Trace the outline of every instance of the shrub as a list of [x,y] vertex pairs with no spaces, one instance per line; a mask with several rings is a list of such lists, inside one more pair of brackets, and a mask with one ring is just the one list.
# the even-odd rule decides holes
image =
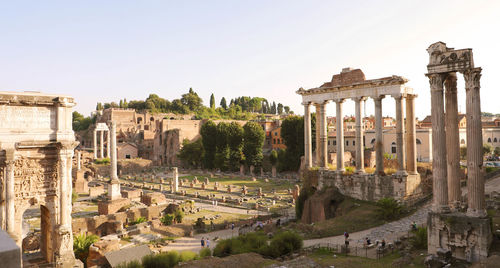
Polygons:
[[184,217],[184,212],[182,210],[178,209],[174,212],[174,214],[175,222],[178,223],[182,223],[182,221]]
[[417,229],[412,231],[412,232],[414,235],[414,236],[410,238],[410,242],[414,248],[415,247],[417,249],[427,249],[427,227],[418,227]]
[[172,214],[167,214],[160,219],[160,221],[163,223],[161,224],[167,225],[171,225],[173,223],[174,217]]
[[143,267],[141,263],[138,261],[131,261],[131,262],[120,264],[116,267],[119,268],[141,268]]
[[169,252],[157,254],[155,255],[148,255],[142,258],[142,264],[144,268],[169,268],[173,267],[177,264],[178,264],[180,260],[180,256],[178,252],[176,251],[169,251]]
[[187,261],[194,260],[198,259],[198,255],[194,252],[190,251],[182,251],[180,254],[180,262],[185,262]]
[[354,167],[350,166],[346,166],[345,169],[345,170],[344,174],[349,175],[353,174],[355,170],[354,171]]
[[273,238],[270,244],[271,252],[271,257],[277,257],[288,254],[294,251],[301,249],[303,245],[303,240],[301,236],[293,232],[289,231],[285,231],[277,234]]
[[382,198],[376,203],[379,207],[379,215],[385,220],[391,220],[396,218],[399,217],[402,211],[402,207],[395,199],[391,198]]
[[237,238],[229,238],[231,239],[226,239],[219,241],[213,251],[213,256],[219,257],[223,257],[234,254],[245,253],[243,243]]
[[95,235],[89,235],[81,234],[74,237],[73,246],[75,257],[82,261],[84,263],[85,263],[89,253],[89,248],[91,245],[99,240],[99,237]]
[[74,204],[77,200],[78,198],[78,194],[73,191],[71,196],[72,200],[72,204]]
[[142,223],[147,221],[148,220],[144,217],[140,217],[130,223],[130,225],[134,225]]
[[100,159],[96,159],[95,158],[94,163],[99,164],[103,164],[105,165],[110,164],[110,159],[108,158],[104,158]]
[[314,194],[315,190],[314,188],[310,187],[305,187],[301,189],[299,196],[297,200],[296,207],[295,206],[296,212],[296,217],[297,219],[301,219],[303,211],[305,201],[311,196]]
[[210,257],[212,253],[210,249],[211,248],[203,248],[199,253],[199,258],[201,258]]

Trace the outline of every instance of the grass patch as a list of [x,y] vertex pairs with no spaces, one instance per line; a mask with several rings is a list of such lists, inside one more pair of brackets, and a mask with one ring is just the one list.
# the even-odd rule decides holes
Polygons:
[[[341,235],[346,231],[350,233],[364,230],[384,224],[386,221],[380,216],[379,207],[376,203],[354,199],[347,196],[337,209],[337,216],[333,218],[311,225],[300,223],[291,223],[290,228],[295,229],[303,235],[305,239],[317,238]],[[402,213],[400,217],[407,215]]]
[[[329,267],[334,266],[337,268],[351,267],[364,268],[382,268],[391,267],[393,262],[400,257],[400,253],[396,252],[387,255],[379,259],[373,259],[361,257],[351,256],[338,255],[335,258],[333,253],[329,251],[322,250],[320,251],[316,251],[307,256],[312,259],[323,267]],[[425,267],[423,264],[423,258],[415,257],[410,265],[403,267]]]
[[[252,215],[228,213],[224,212],[219,212],[207,210],[201,210],[201,211],[194,214],[186,214],[183,219],[184,223],[190,224],[194,224],[196,222],[197,218],[201,218],[204,216],[208,217],[212,217],[216,215],[220,215],[222,217],[216,218],[218,219],[213,220],[214,224],[221,224],[227,222],[235,222],[252,218]],[[206,220],[206,224],[210,224],[210,220]]]
[[[211,184],[217,182],[224,184],[224,186],[233,185],[242,187],[244,184],[248,187],[262,187],[263,191],[269,191],[273,189],[280,190],[286,190],[294,187],[294,184],[286,180],[272,180],[272,179],[267,182],[263,179],[257,179],[256,181],[252,181],[251,177],[242,178],[234,177],[215,177],[213,178],[209,178]],[[179,179],[187,179],[191,182],[194,178],[194,175],[179,177]],[[198,181],[204,181],[204,176],[197,176]]]

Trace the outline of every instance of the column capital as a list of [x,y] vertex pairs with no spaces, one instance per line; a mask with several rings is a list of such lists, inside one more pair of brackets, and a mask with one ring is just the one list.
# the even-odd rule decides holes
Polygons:
[[346,102],[345,101],[345,99],[341,98],[339,99],[334,99],[333,101],[337,103],[337,104],[342,103]]
[[361,97],[355,97],[351,98],[353,101],[358,102],[364,101],[368,98],[364,96]]
[[418,94],[406,94],[406,99],[414,99],[418,97]]
[[466,70],[463,73],[466,86],[466,90],[480,88],[480,80],[482,68],[478,67],[479,68],[474,68]]
[[401,94],[391,95],[391,97],[398,101],[400,101],[404,98],[405,98],[407,94],[405,93],[399,93]]
[[310,106],[311,104],[311,102],[309,101],[305,101],[301,103],[302,105],[306,106]]
[[443,83],[447,75],[446,73],[432,73],[431,74],[427,74],[425,75],[429,78],[430,88],[431,86],[431,91],[443,91]]
[[370,96],[370,98],[371,98],[375,101],[380,101],[385,98],[385,95],[378,95],[374,96]]

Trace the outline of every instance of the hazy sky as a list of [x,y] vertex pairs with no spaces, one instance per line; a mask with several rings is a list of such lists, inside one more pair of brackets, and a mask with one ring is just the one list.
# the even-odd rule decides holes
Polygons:
[[[500,79],[500,1],[289,1],[126,1],[115,1],[0,1],[0,90],[32,90],[73,95],[78,103],[75,109],[87,115],[95,108],[96,102],[144,99],[152,92],[171,100],[179,97],[191,87],[208,103],[210,94],[215,93],[217,105],[223,96],[229,99],[238,96],[260,96],[289,105],[297,113],[302,114],[301,97],[294,92],[300,87],[309,88],[319,86],[344,67],[361,68],[368,79],[397,75],[406,77],[419,96],[417,100],[417,116],[421,118],[430,113],[429,80],[424,76],[428,59],[426,49],[431,43],[442,41],[455,48],[473,48],[475,64],[483,68],[481,83],[482,111],[500,113],[500,92],[495,79]],[[465,113],[465,96],[464,83],[459,74],[459,108]],[[385,98],[383,110],[384,115],[394,115],[394,100]],[[354,102],[348,101],[345,114],[354,114]],[[367,101],[367,114],[373,113],[373,101]],[[332,117],[335,113],[334,104],[329,104],[328,115]]]

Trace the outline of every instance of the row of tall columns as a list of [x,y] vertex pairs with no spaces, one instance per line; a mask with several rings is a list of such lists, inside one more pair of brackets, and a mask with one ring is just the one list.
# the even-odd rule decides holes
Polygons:
[[383,129],[382,106],[382,99],[386,96],[373,97],[375,105],[375,131],[376,135],[375,140],[376,165],[375,174],[380,174],[384,172],[384,159],[383,154],[384,156],[383,145]]
[[444,83],[445,87],[445,122],[446,140],[447,166],[448,200],[449,205],[454,209],[458,208],[460,205],[461,192],[460,185],[460,178],[459,174],[460,170],[460,151],[458,119],[457,83],[457,78],[455,73],[449,73],[445,79]]
[[110,157],[110,136],[109,130],[94,130],[93,136],[94,152],[94,158],[97,159],[98,157],[98,145],[97,132],[100,132],[99,146],[99,156],[100,158],[104,158],[104,131],[108,131],[107,136],[107,144],[106,157]]
[[355,132],[356,150],[356,170],[360,173],[364,173],[364,147],[363,140],[364,132],[362,116],[363,116],[363,103],[366,99],[364,96],[359,98],[354,98],[355,104],[355,126],[356,134]]
[[339,172],[343,172],[345,171],[344,162],[344,135],[343,120],[342,105],[345,100],[343,99],[342,99],[334,101],[336,102],[336,134],[337,156],[337,171]]
[[[459,172],[460,166],[459,158],[458,113],[456,77],[456,73],[439,73],[435,74],[428,74],[431,90],[431,105],[433,152],[433,211],[438,212],[448,212],[451,208],[456,209],[460,204],[461,193]],[[483,162],[482,133],[480,101],[480,86],[481,68],[474,68],[464,71],[466,94],[466,116],[467,124],[466,128],[467,140],[467,174],[468,204],[467,215],[475,217],[486,217],[484,189],[484,178],[481,172]],[[443,84],[446,89],[446,107],[443,96],[444,89]]]
[[403,101],[402,102],[403,96],[401,95],[394,97],[396,105],[396,142],[397,150],[396,150],[398,166],[398,173],[402,174],[406,174],[406,162],[405,137],[403,127],[404,126]]
[[[397,158],[399,167],[398,173],[403,175],[409,173],[414,175],[417,174],[416,166],[416,145],[415,114],[414,100],[417,95],[409,94],[394,96],[396,104],[396,130]],[[327,155],[328,142],[326,112],[326,102],[315,104],[316,108],[316,157],[318,166],[324,168],[328,168]],[[382,102],[383,96],[373,97],[375,105],[375,124],[376,140],[375,144],[376,158],[376,174],[382,174],[384,169],[383,131]],[[355,102],[356,132],[356,169],[358,173],[364,173],[364,144],[363,139],[364,133],[362,116],[363,112],[363,103],[367,97],[352,98]],[[344,139],[343,116],[342,105],[346,99],[339,99],[334,101],[336,102],[336,125],[337,171],[342,172],[345,170],[344,161]],[[310,103],[304,103],[304,115],[305,159],[306,167],[312,167],[312,153],[310,111]],[[406,115],[403,108],[404,104],[404,97],[406,100]],[[406,127],[404,122],[405,114],[407,122]]]
[[304,150],[305,166],[307,168],[311,168],[312,166],[312,150],[311,129],[311,124],[310,107],[310,103],[303,103],[304,107],[304,132],[305,130],[304,137],[304,146],[305,146]]

